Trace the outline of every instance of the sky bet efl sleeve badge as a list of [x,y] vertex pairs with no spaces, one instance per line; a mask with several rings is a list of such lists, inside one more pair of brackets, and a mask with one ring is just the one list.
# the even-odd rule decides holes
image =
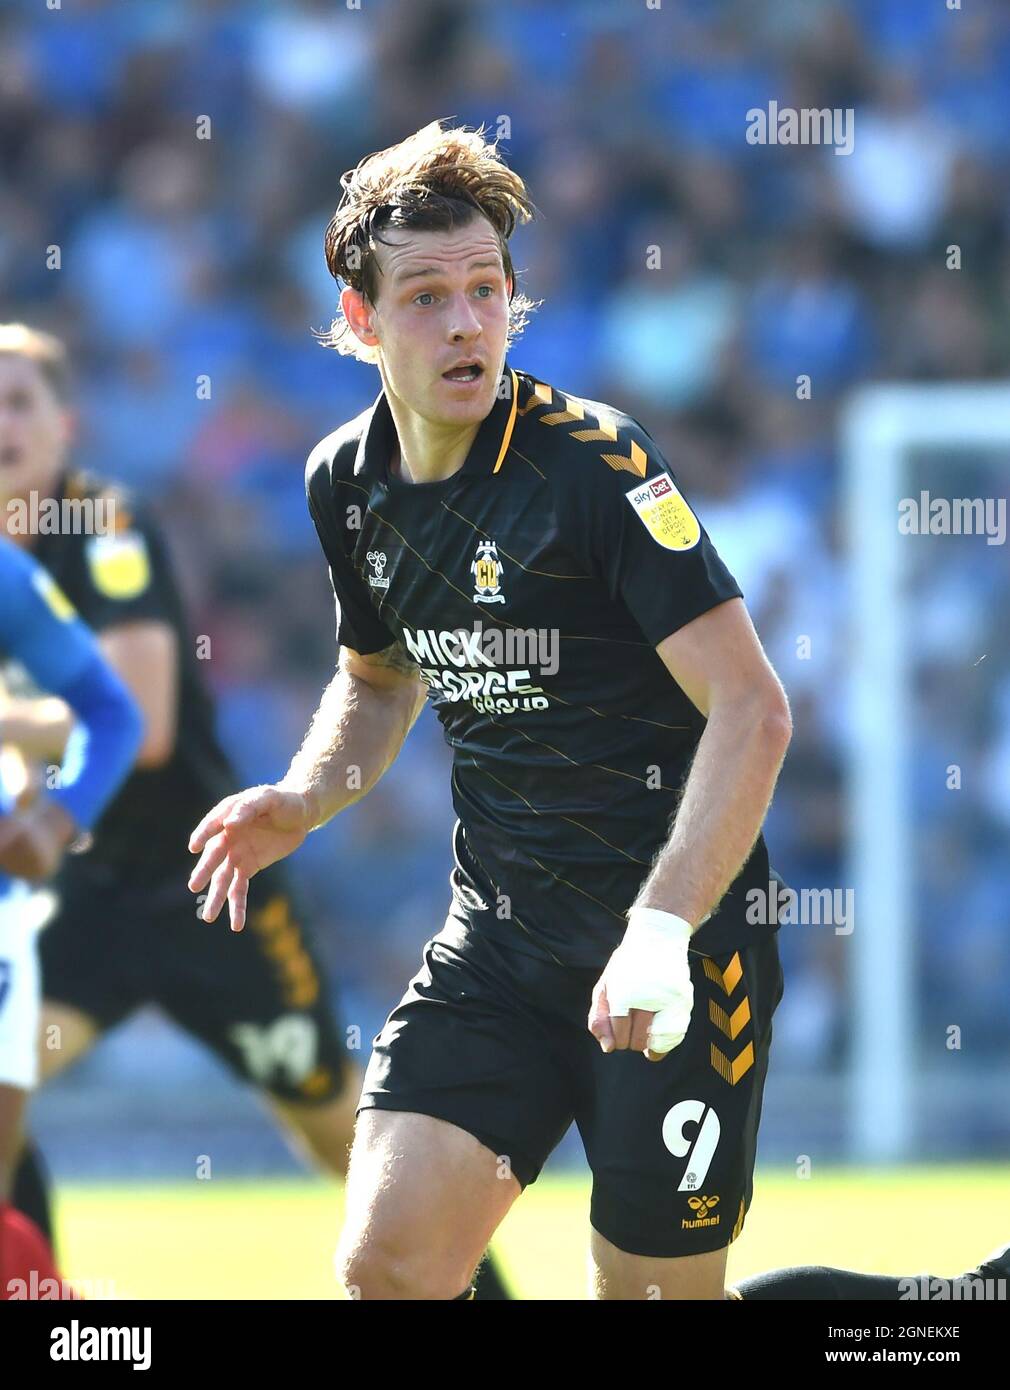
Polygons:
[[150,580],[150,563],[146,544],[142,536],[134,531],[120,535],[98,536],[91,539],[85,547],[89,569],[96,588],[106,597],[121,600],[135,598],[145,590]]
[[654,540],[665,548],[675,551],[689,550],[698,543],[701,533],[700,524],[669,475],[665,471],[626,492],[625,496]]
[[470,569],[474,577],[475,592],[472,601],[482,603],[494,603],[505,602],[505,596],[501,591],[501,580],[504,568],[498,556],[496,543],[487,539],[482,539],[477,545],[475,557],[471,564]]

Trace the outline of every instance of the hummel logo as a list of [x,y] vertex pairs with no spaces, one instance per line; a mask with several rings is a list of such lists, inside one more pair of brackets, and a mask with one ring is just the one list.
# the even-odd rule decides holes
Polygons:
[[384,589],[388,589],[390,581],[382,575],[387,562],[387,555],[383,552],[373,551],[367,553],[367,563],[373,567],[374,574],[368,577],[369,586]]
[[704,1195],[688,1197],[688,1205],[695,1214],[694,1219],[682,1219],[682,1229],[693,1229],[715,1225],[720,1223],[721,1217],[711,1215],[712,1209],[718,1204],[720,1199],[718,1195],[708,1196]]

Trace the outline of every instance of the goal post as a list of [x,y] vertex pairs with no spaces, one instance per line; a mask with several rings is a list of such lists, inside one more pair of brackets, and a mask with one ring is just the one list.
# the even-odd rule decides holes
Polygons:
[[852,1047],[848,1078],[848,1131],[851,1156],[861,1161],[890,1162],[921,1156],[917,1121],[926,1094],[917,1058],[916,957],[910,750],[914,616],[907,587],[908,539],[899,533],[897,500],[919,492],[909,476],[910,454],[919,448],[990,452],[1010,448],[1010,385],[948,384],[878,384],[854,391],[843,406],[840,428],[844,520],[851,577],[848,878],[854,889],[855,917],[850,968]]

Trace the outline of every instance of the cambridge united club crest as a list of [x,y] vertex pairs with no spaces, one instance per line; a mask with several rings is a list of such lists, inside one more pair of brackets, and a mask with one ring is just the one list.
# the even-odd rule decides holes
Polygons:
[[478,543],[475,556],[470,568],[474,578],[475,591],[473,597],[473,602],[486,603],[497,603],[505,601],[505,596],[501,592],[501,582],[503,567],[498,555],[495,542],[485,539]]

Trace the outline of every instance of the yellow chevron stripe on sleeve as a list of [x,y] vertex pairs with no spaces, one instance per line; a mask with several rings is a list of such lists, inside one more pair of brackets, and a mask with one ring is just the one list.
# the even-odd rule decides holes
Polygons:
[[585,413],[583,408],[575,401],[563,396],[565,404],[564,410],[540,416],[540,422],[544,424],[554,426],[559,424],[575,422],[584,419]]
[[523,416],[539,406],[545,404],[551,405],[553,398],[552,387],[540,382],[533,382],[533,391],[525,405],[517,409],[518,415]]
[[633,439],[630,443],[630,457],[606,453],[601,456],[608,465],[615,470],[624,469],[644,478],[647,470],[647,456],[644,450]]
[[[613,469],[628,471],[639,477],[645,477],[648,461],[646,452],[635,440],[631,440],[628,455],[613,452],[601,453],[600,457]],[[580,422],[586,418],[585,408],[576,400],[558,393],[563,404],[562,409],[543,414],[538,417],[539,423],[553,427]],[[606,419],[596,420],[595,427],[571,431],[571,437],[582,443],[618,443],[618,431],[616,425]],[[527,403],[519,412],[522,416],[541,403],[551,404],[553,400],[551,387],[535,381],[533,393]]]

